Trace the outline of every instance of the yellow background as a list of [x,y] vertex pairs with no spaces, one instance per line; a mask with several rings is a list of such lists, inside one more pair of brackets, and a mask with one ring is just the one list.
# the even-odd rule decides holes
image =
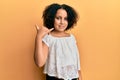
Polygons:
[[33,59],[34,47],[34,43],[36,32],[34,25],[37,24],[40,26],[42,25],[42,21],[41,17],[43,9],[49,4],[54,2],[61,3],[65,3],[70,5],[76,9],[80,16],[80,18],[76,27],[71,31],[76,37],[78,44],[79,49],[80,51],[82,76],[83,80],[120,80],[120,1],[118,0],[0,0],[0,80],[44,80],[45,76],[42,73],[42,69],[38,68],[34,63]]

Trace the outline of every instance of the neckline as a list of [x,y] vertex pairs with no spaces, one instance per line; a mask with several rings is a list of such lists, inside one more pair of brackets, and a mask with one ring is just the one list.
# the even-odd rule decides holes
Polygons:
[[72,36],[72,34],[71,34],[68,36],[59,37],[51,35],[52,34],[47,34],[50,36],[54,38],[60,39],[67,38],[71,38]]

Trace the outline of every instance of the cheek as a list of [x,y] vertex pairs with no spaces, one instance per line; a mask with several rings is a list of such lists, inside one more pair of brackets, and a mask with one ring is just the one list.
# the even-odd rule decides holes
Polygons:
[[68,21],[66,21],[65,24],[68,25]]
[[54,22],[54,26],[56,26],[60,24],[60,21],[59,20],[55,20]]
[[59,23],[58,19],[57,21],[56,19],[54,22],[54,27],[58,27],[57,26]]
[[66,23],[68,26],[68,21]]
[[54,23],[55,24],[59,24],[61,22],[59,20],[55,20]]

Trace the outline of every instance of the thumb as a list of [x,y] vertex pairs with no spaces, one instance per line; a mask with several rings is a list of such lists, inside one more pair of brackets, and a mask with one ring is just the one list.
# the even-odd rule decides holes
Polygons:
[[37,30],[39,30],[39,26],[36,24],[35,26]]
[[50,31],[48,32],[50,32],[55,29],[53,28],[52,28],[48,30]]

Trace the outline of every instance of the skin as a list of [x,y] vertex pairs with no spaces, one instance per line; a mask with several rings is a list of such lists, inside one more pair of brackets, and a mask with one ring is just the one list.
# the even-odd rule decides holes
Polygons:
[[[53,30],[53,28],[51,29],[47,29],[47,28],[42,26],[40,29],[36,24],[37,36],[36,34],[35,45],[35,52],[34,56],[35,62],[38,67],[42,67],[45,63],[48,55],[48,47],[43,41],[42,43],[42,38],[47,34]],[[43,53],[44,53],[44,54],[43,55]]]
[[[63,35],[63,36],[67,36],[67,34],[65,33],[65,30],[67,27],[68,26],[68,21],[67,21],[67,12],[64,9],[58,9],[57,13],[56,13],[55,19],[54,19],[54,27],[55,28],[54,31],[52,33],[54,33],[54,36],[55,34],[60,36],[61,35],[62,36]],[[66,34],[66,35],[65,35]]]
[[[71,35],[65,32],[65,31],[68,25],[67,16],[67,12],[63,9],[58,9],[58,10],[55,17],[54,22],[54,28],[50,29],[47,28],[43,26],[40,28],[39,26],[35,25],[37,32],[36,38],[35,41],[35,55],[34,56],[36,65],[40,67],[42,67],[45,63],[47,59],[48,53],[49,48],[48,47],[43,41],[42,43],[42,38],[47,34],[51,34],[52,36],[59,37],[67,37]],[[79,75],[81,76],[81,71],[79,71]],[[79,79],[80,80],[82,80],[80,76]]]

